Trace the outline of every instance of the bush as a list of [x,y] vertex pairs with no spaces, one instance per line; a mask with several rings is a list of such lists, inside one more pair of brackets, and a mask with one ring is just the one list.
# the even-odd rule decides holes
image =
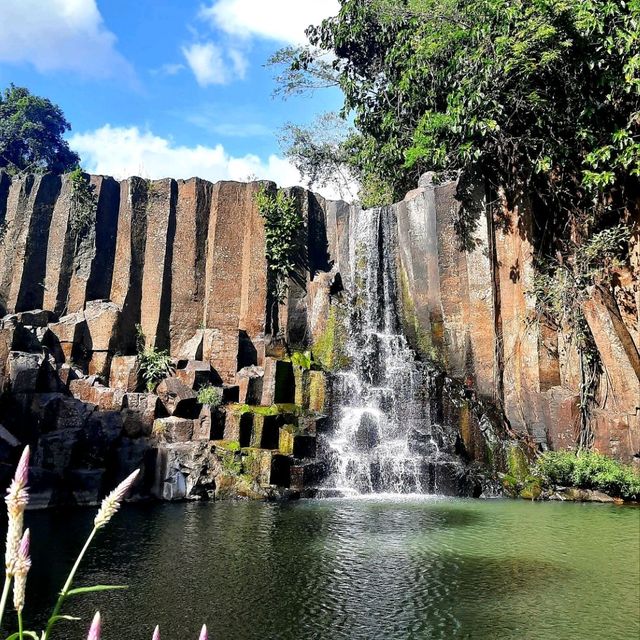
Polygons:
[[197,398],[198,403],[209,406],[212,410],[218,407],[222,404],[222,388],[211,385],[204,386],[198,391]]
[[148,347],[145,346],[145,338],[140,325],[136,325],[137,337],[138,363],[138,371],[140,376],[144,381],[148,392],[153,392],[158,383],[173,373],[174,367],[168,352],[164,350],[160,350],[152,346]]
[[574,452],[562,451],[552,452],[550,451],[543,454],[537,461],[534,469],[534,473],[539,476],[546,482],[553,485],[569,485],[573,484],[572,476],[576,460],[576,456]]
[[640,499],[640,474],[629,465],[625,465],[597,452],[583,452],[579,453],[564,451],[560,452],[547,452],[541,455],[534,468],[534,473],[542,478],[546,485],[564,485],[587,489],[595,489],[616,497],[620,497],[626,500],[635,500]]

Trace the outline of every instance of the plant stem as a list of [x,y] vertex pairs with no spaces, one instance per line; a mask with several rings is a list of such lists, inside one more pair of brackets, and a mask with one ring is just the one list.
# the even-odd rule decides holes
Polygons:
[[21,610],[17,612],[18,622],[18,626],[19,640],[23,640],[23,623]]
[[0,601],[0,626],[1,626],[5,608],[10,588],[12,578],[7,574],[5,576],[5,580],[1,598]]
[[42,637],[42,640],[49,640],[51,630],[56,621],[56,617],[58,616],[69,591],[78,568],[97,531],[97,527],[94,527],[88,537],[69,574],[59,596],[51,616],[48,621],[46,629]]

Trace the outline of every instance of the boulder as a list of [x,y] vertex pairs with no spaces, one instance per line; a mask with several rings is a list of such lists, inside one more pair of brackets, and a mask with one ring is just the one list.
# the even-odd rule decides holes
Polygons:
[[60,393],[46,393],[34,395],[30,410],[34,426],[42,433],[66,429],[84,429],[89,418],[96,408],[92,405]]
[[138,367],[138,357],[134,355],[130,356],[125,356],[119,355],[112,358],[110,370],[109,386],[129,392],[135,392],[138,388],[139,384]]
[[194,420],[172,416],[156,419],[153,426],[153,434],[158,441],[166,443],[188,442],[192,439],[194,431]]
[[263,394],[263,381],[264,371],[261,367],[253,366],[249,366],[243,368],[236,373],[236,379],[239,395],[238,400],[240,403],[252,405],[260,405]]
[[265,358],[263,384],[261,405],[270,405],[276,403],[295,403],[295,381],[293,369],[291,362],[276,359],[269,357]]
[[204,330],[199,329],[193,337],[183,344],[177,355],[178,360],[184,360],[188,361],[193,360],[201,360],[203,353],[203,342]]
[[41,328],[46,327],[52,322],[56,322],[57,318],[53,312],[39,309],[38,310],[26,311],[15,314],[15,317],[18,323],[26,326],[37,327]]
[[17,351],[13,351],[9,353],[7,366],[10,390],[14,393],[34,393],[37,389],[39,378],[45,358],[44,354],[29,353]]
[[180,367],[176,370],[175,375],[182,383],[191,389],[198,389],[211,383],[213,372],[210,363],[197,360],[188,360],[180,362]]
[[199,408],[195,392],[176,377],[171,377],[163,380],[156,388],[156,393],[170,415],[174,415],[189,418],[197,417],[199,413]]
[[82,443],[84,432],[82,428],[66,428],[43,434],[39,439],[38,444],[34,456],[34,466],[41,467],[46,470],[52,471],[59,475],[61,475],[72,466],[78,456]]
[[87,334],[87,326],[83,312],[77,312],[61,317],[57,323],[49,323],[48,328],[52,339],[52,343],[48,344],[57,359],[61,362],[65,362],[70,360],[75,351],[85,346],[85,341]]
[[123,421],[123,430],[126,435],[131,438],[137,438],[143,436],[150,436],[152,432],[155,419],[161,417],[166,417],[167,413],[158,396],[154,394],[144,393],[126,393],[123,399],[123,407],[122,411]]
[[117,345],[117,334],[121,313],[120,307],[114,303],[107,300],[88,301],[85,306],[84,315],[90,342],[90,349],[93,351],[111,351],[115,349]]

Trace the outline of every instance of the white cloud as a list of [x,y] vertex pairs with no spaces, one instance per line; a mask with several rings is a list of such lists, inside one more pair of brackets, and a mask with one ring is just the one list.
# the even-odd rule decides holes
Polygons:
[[339,0],[214,0],[213,4],[201,8],[200,17],[208,21],[212,26],[220,29],[229,35],[247,38],[252,36],[256,36],[293,44],[306,43],[305,29],[312,24],[319,24],[323,19],[337,14],[340,7]]
[[30,63],[40,72],[69,71],[90,77],[125,77],[132,81],[134,77],[133,69],[116,48],[116,36],[106,28],[101,15],[94,0],[3,0],[0,6],[1,13],[0,26],[0,62],[11,63]]
[[[298,170],[285,159],[273,154],[266,161],[253,154],[236,157],[229,154],[220,143],[212,147],[200,145],[192,147],[174,145],[171,141],[156,135],[149,131],[141,131],[136,127],[113,127],[107,124],[96,130],[74,135],[69,139],[70,146],[82,156],[85,169],[94,173],[113,176],[120,179],[133,175],[154,179],[169,177],[186,179],[195,176],[213,181],[222,180],[246,181],[250,177],[273,180],[280,186],[295,186],[303,183]],[[318,189],[324,196],[330,198],[340,198],[335,189]]]
[[203,87],[214,84],[227,84],[235,77],[244,78],[247,67],[247,61],[242,53],[234,49],[228,51],[226,61],[222,48],[211,42],[194,43],[187,47],[183,47],[182,51],[189,66],[194,74],[199,85]]
[[152,75],[168,76],[172,76],[176,75],[186,68],[184,64],[178,63],[167,63],[158,68],[149,70]]

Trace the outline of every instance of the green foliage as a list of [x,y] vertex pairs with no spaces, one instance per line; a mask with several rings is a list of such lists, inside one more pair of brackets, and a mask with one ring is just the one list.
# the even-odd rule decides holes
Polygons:
[[[640,1],[576,0],[342,0],[339,15],[307,30],[312,47],[288,52],[291,70],[316,74],[318,56],[335,55],[330,68],[345,97],[343,115],[352,118],[357,132],[346,143],[363,184],[373,179],[388,184],[395,199],[401,198],[424,171],[434,171],[444,177],[473,169],[495,189],[502,188],[512,202],[533,191],[540,196],[542,215],[553,220],[614,212],[630,192],[637,191],[640,172],[640,122],[638,106],[640,91]],[[306,80],[289,75],[289,82],[304,90]]]
[[71,128],[60,108],[47,99],[32,95],[27,89],[11,85],[0,94],[0,168],[4,168],[11,174],[18,174],[26,172],[44,172],[63,173],[72,169],[79,164],[79,156],[70,149],[68,144],[64,139],[64,134]]
[[537,461],[533,472],[542,478],[543,482],[552,485],[575,486],[579,488],[600,490],[610,495],[629,500],[640,500],[640,473],[630,465],[625,465],[597,452],[584,452],[578,453],[563,451],[565,452],[547,452],[541,455]]
[[167,351],[158,349],[152,346],[145,346],[145,339],[140,325],[137,325],[138,361],[138,371],[140,376],[145,383],[148,392],[154,391],[159,382],[173,373],[174,367],[170,357]]
[[599,284],[607,285],[617,269],[624,264],[628,251],[630,230],[626,225],[620,224],[593,234],[581,244],[573,245],[571,249],[571,259],[545,261],[540,259],[533,280],[533,287],[529,293],[534,296],[537,316],[551,326],[569,333],[573,338],[580,357],[580,372],[581,376],[580,393],[581,424],[578,436],[578,447],[588,449],[592,445],[593,437],[590,421],[592,410],[596,403],[596,394],[602,368],[598,351],[582,309],[583,304],[590,294],[590,287]]
[[313,362],[313,357],[311,351],[307,351],[303,352],[294,352],[291,356],[291,363],[306,370],[310,370],[312,366]]
[[222,390],[220,387],[216,387],[212,385],[208,385],[200,388],[197,395],[197,400],[200,404],[209,406],[212,409],[218,408],[222,403],[223,398],[222,395]]
[[239,442],[235,441],[232,441],[228,443],[227,448],[229,451],[234,452],[239,452],[241,449]]
[[281,133],[280,142],[287,157],[308,181],[309,188],[316,186],[326,187],[330,185],[336,188],[343,199],[352,201],[355,197],[353,186],[357,178],[357,167],[351,166],[353,157],[348,148],[347,139],[356,132],[336,113],[324,113],[306,127],[287,122]]
[[78,167],[68,174],[71,185],[71,202],[72,206],[70,220],[70,225],[77,237],[90,226],[94,219],[98,201],[94,185],[90,184],[89,176],[84,172]]
[[272,194],[266,187],[262,186],[255,197],[257,207],[265,223],[265,252],[269,269],[274,278],[275,286],[275,296],[279,304],[284,302],[287,289],[287,281],[289,276],[294,270],[299,249],[299,236],[303,226],[303,218],[295,200],[292,196],[287,196],[281,189]]

